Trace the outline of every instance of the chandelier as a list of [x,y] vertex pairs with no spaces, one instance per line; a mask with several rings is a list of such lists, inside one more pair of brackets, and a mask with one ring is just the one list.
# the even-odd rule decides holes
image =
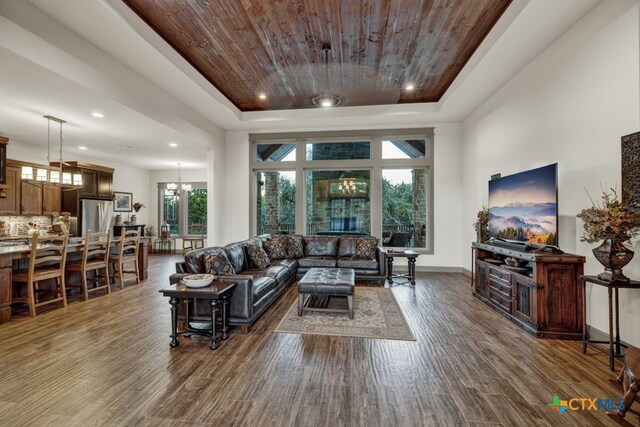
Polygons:
[[[33,183],[38,183],[42,184],[47,183],[63,186],[63,190],[71,190],[79,188],[83,186],[82,175],[78,173],[63,172],[63,165],[64,165],[62,153],[63,141],[63,125],[66,121],[50,115],[42,116],[47,119],[48,130],[47,139],[47,163],[46,168],[27,166],[22,166],[21,171],[21,176],[22,180]],[[59,164],[52,168],[51,163],[51,121],[59,123]]]
[[343,193],[355,193],[356,191],[356,185],[353,179],[348,178],[344,178],[342,182],[338,184],[338,190]]
[[178,163],[178,179],[177,183],[167,183],[166,188],[167,192],[171,193],[177,197],[188,193],[192,190],[192,186],[190,184],[186,184],[182,183],[181,178],[181,163]]

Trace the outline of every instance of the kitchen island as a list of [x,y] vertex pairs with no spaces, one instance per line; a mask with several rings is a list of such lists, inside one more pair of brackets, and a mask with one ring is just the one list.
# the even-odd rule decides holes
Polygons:
[[[27,236],[19,236],[15,237],[0,237],[0,324],[11,321],[12,283],[12,271],[28,269],[29,263],[29,257],[31,250],[31,238]],[[141,238],[138,253],[138,259],[139,275],[141,280],[145,280],[148,276],[148,238]],[[68,261],[73,261],[81,258],[84,247],[84,239],[79,237],[71,237],[67,247]],[[118,238],[111,241],[117,242]]]

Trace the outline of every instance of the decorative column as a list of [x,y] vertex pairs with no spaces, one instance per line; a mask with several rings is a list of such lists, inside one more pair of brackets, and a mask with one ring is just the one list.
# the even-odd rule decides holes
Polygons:
[[421,169],[413,169],[412,173],[413,207],[412,208],[414,227],[414,238],[413,247],[420,247],[424,248],[426,245],[426,206],[427,208],[426,191],[425,189],[426,185],[425,170]]
[[269,233],[273,234],[279,231],[279,186],[278,182],[279,172],[264,172],[265,192],[265,222],[264,233]]

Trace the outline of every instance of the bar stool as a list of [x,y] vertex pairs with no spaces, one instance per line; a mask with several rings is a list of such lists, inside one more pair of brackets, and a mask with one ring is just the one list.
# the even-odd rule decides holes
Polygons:
[[[80,273],[80,282],[73,283],[67,280],[66,288],[77,288],[81,289],[85,301],[89,299],[89,292],[101,290],[106,290],[107,294],[111,292],[110,286],[109,269],[110,233],[106,232],[100,233],[92,233],[87,229],[82,257],[81,261],[71,262],[67,263],[66,272],[76,272]],[[99,270],[104,270],[104,276],[99,276]],[[96,273],[91,278],[89,275],[90,271]],[[96,285],[89,289],[88,283]]]
[[[20,286],[25,285],[27,289],[27,297],[14,296],[11,302],[20,302],[28,304],[31,318],[36,316],[36,308],[53,303],[62,302],[63,308],[67,306],[64,276],[67,251],[68,236],[65,232],[63,236],[54,236],[41,238],[35,233],[32,238],[29,265],[27,272],[17,272],[12,275],[12,281]],[[39,282],[53,279],[56,283],[56,290],[39,289]],[[40,301],[39,294],[54,293],[54,298]]]
[[[139,226],[136,230],[127,231],[124,227],[121,232],[120,238],[117,242],[117,255],[110,255],[108,260],[109,264],[114,264],[115,268],[114,279],[115,282],[115,275],[118,276],[120,289],[124,289],[124,273],[133,273],[136,277],[136,284],[140,284],[138,262],[138,252],[141,233]],[[133,262],[134,270],[125,270],[125,264]]]

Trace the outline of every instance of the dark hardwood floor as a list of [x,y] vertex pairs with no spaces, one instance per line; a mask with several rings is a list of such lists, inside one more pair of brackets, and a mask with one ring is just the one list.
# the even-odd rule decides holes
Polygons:
[[[401,284],[392,288],[418,341],[413,342],[273,333],[273,329],[295,301],[296,293],[292,286],[257,322],[248,336],[237,331],[215,351],[210,350],[206,339],[181,339],[180,348],[169,348],[169,302],[157,292],[165,286],[179,256],[154,256],[150,258],[149,279],[139,285],[131,284],[124,290],[48,311],[33,319],[23,316],[0,327],[0,426],[177,425],[328,426],[501,425],[605,425],[613,423],[600,411],[566,411],[562,416],[548,406],[555,394],[564,399],[575,397],[619,397],[620,393],[606,381],[615,374],[608,371],[606,357],[592,353],[584,357],[577,342],[534,339],[470,295],[469,279],[460,274],[421,273],[415,288]],[[629,412],[628,421],[637,426],[639,417]]]

